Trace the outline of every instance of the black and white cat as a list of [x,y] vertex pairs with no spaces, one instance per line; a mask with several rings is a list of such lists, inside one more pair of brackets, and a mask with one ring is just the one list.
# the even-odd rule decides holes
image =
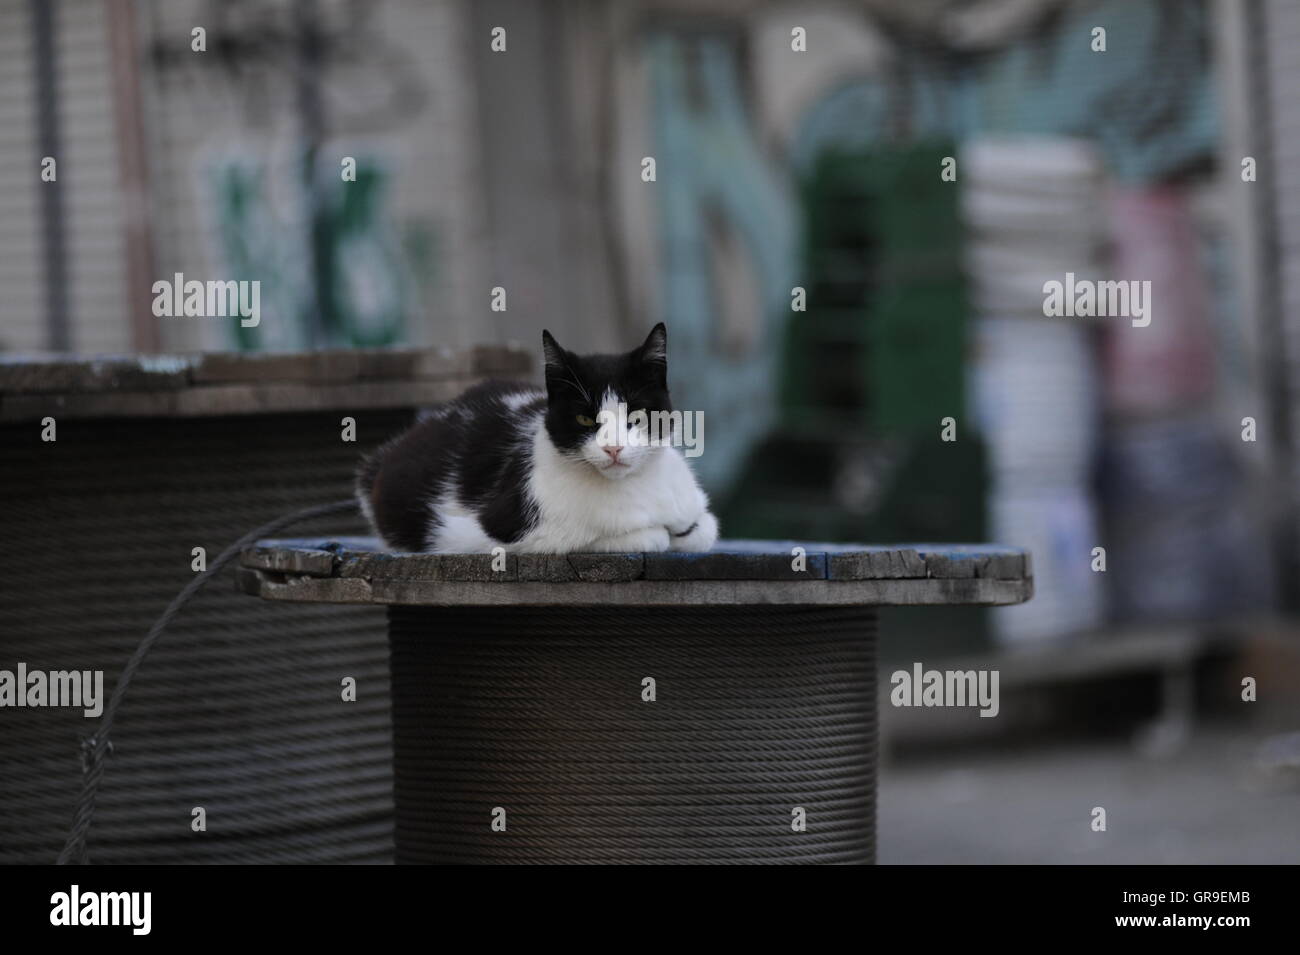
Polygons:
[[[668,441],[655,442],[634,411],[665,412],[672,410],[666,379],[666,329],[661,322],[638,349],[619,355],[574,355],[543,331],[546,391],[522,383],[490,382],[478,385],[382,447],[362,465],[356,491],[363,511],[383,541],[395,550],[443,553],[486,553],[498,546],[519,553],[705,551],[717,541],[718,524],[682,452]],[[635,424],[612,441],[601,412],[616,414],[621,401]]]

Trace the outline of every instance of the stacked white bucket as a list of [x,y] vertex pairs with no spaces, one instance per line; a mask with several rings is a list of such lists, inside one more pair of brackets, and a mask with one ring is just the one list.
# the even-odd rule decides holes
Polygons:
[[964,146],[958,167],[967,237],[967,266],[974,318],[971,331],[972,359],[968,376],[969,403],[987,446],[990,478],[989,530],[992,540],[1031,549],[1036,593],[1028,604],[992,611],[998,640],[1015,645],[1046,641],[1098,627],[1105,621],[1103,575],[1092,571],[1092,549],[1101,544],[1096,504],[1091,487],[1099,428],[1100,390],[1091,319],[1044,316],[1044,284],[1051,280],[1096,279],[1100,270],[1105,234],[1101,163],[1086,143],[1054,138],[975,140]]

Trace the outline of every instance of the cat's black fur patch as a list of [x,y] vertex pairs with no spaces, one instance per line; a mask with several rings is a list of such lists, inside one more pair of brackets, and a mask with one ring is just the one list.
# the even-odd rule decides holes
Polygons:
[[[388,543],[403,550],[424,551],[439,518],[432,504],[453,485],[459,500],[476,511],[486,533],[506,544],[520,539],[535,519],[527,492],[529,423],[544,409],[545,395],[534,386],[513,382],[491,381],[475,386],[378,450],[362,467],[359,478],[362,493],[369,499],[378,530]],[[528,402],[512,409],[506,402],[508,396],[530,395]]]

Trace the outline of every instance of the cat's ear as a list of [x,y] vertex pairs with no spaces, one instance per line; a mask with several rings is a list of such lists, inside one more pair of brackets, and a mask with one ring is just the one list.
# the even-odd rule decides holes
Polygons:
[[662,365],[666,368],[666,325],[661,321],[650,332],[645,341],[637,350],[639,358],[644,362]]
[[575,377],[570,365],[570,357],[564,349],[546,329],[542,332],[545,380],[547,385],[548,394],[553,394],[556,386],[562,382],[572,382]]
[[546,372],[548,376],[565,368],[567,364],[565,351],[548,331],[544,329],[542,333],[543,352]]

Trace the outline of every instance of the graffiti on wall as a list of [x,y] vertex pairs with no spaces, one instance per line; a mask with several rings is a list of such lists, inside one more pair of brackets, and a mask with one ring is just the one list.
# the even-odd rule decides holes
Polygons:
[[[653,106],[650,119],[660,172],[656,187],[663,318],[673,326],[679,397],[728,423],[710,434],[710,453],[698,464],[708,486],[725,487],[774,420],[772,388],[790,310],[791,287],[800,283],[802,210],[798,187],[828,150],[860,151],[917,141],[960,140],[985,134],[1036,133],[1081,136],[1097,140],[1115,177],[1130,182],[1158,181],[1200,162],[1213,153],[1216,134],[1209,72],[1204,59],[1205,11],[1201,4],[1106,0],[1043,20],[1038,30],[978,57],[947,56],[941,49],[894,45],[886,72],[865,64],[862,76],[838,76],[808,102],[784,149],[763,144],[750,114],[764,107],[746,99],[757,86],[746,73],[758,60],[744,55],[744,32],[651,30],[645,39]],[[1095,23],[1106,23],[1111,54],[1092,52],[1087,41]],[[846,15],[845,30],[861,26]]]
[[[1205,7],[1199,2],[1171,3],[1152,0],[1105,0],[1096,4],[1068,7],[1038,30],[980,58],[958,58],[933,51],[898,47],[888,77],[866,76],[830,88],[807,111],[791,151],[795,169],[808,169],[822,151],[833,146],[861,149],[900,139],[963,139],[986,134],[1041,134],[1084,137],[1096,141],[1113,176],[1128,183],[1154,182],[1176,174],[1213,153],[1217,136],[1212,77],[1207,65]],[[1096,24],[1106,25],[1106,52],[1095,52],[1088,41]]]
[[781,165],[763,152],[745,111],[740,60],[736,45],[723,36],[681,36],[655,32],[646,39],[653,97],[652,118],[658,167],[660,253],[664,264],[663,311],[673,330],[675,399],[681,406],[705,411],[705,419],[720,422],[708,435],[708,452],[695,465],[707,487],[728,484],[753,444],[765,434],[773,419],[776,347],[790,313],[790,298],[797,266],[799,216],[795,197]]
[[403,247],[386,214],[385,202],[391,183],[388,168],[374,157],[356,156],[355,180],[344,181],[337,166],[320,164],[311,177],[301,164],[287,169],[236,157],[222,158],[210,166],[207,195],[216,226],[219,257],[232,278],[261,281],[263,321],[256,327],[231,326],[229,346],[244,350],[286,350],[327,347],[364,347],[390,345],[403,341],[409,296]]

